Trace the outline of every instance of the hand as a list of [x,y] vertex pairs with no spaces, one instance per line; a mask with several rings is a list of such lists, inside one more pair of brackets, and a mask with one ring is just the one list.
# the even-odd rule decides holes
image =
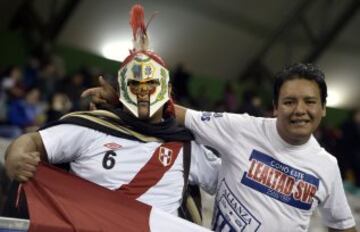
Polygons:
[[90,96],[91,98],[90,109],[96,109],[96,106],[102,104],[109,104],[113,106],[115,106],[119,104],[118,95],[115,89],[106,81],[104,79],[101,75],[99,78],[100,87],[96,87],[85,90],[81,95],[81,97],[86,97]]
[[40,153],[38,152],[25,152],[23,153],[15,153],[8,157],[5,162],[5,165],[7,173],[10,178],[20,182],[26,182],[31,178],[34,176],[37,167],[40,161]]

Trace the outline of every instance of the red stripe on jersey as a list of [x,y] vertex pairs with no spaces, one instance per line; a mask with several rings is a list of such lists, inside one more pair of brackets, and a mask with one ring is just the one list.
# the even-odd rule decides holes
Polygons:
[[123,185],[117,190],[123,193],[133,199],[137,199],[139,197],[147,191],[152,187],[157,184],[167,171],[171,168],[175,161],[183,144],[176,142],[168,142],[170,143],[165,143],[156,149],[151,158],[142,168],[131,181],[130,183]]

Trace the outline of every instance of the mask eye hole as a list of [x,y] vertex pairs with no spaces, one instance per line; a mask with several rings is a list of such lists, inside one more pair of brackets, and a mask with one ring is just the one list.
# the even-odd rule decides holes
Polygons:
[[[130,80],[127,82],[127,86],[129,86],[138,87],[140,84],[140,82],[135,80]],[[160,85],[160,84],[159,80],[151,80],[147,81],[144,83],[152,86],[156,86]]]
[[131,86],[135,87],[139,86],[140,82],[135,80],[130,80],[127,82],[127,86]]
[[147,82],[146,83],[150,85],[157,85],[155,86],[160,85],[159,80],[155,79],[156,80],[150,80]]

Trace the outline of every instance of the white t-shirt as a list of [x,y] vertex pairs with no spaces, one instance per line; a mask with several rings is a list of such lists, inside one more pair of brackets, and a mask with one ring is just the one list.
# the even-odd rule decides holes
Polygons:
[[[40,131],[40,134],[50,163],[54,164],[70,162],[71,172],[82,178],[112,190],[123,188],[129,196],[135,193],[137,200],[156,207],[173,214],[177,214],[177,210],[181,203],[183,187],[183,161],[182,144],[175,145],[172,143],[166,145],[156,142],[149,142],[145,143],[128,139],[116,137],[91,129],[75,125],[64,124],[51,127]],[[208,192],[213,193],[216,191],[218,172],[221,162],[213,153],[193,141],[191,144],[191,162],[189,174],[189,181],[198,184]],[[171,167],[162,174],[158,172],[160,169]]]
[[276,119],[252,117],[246,114],[214,113],[187,110],[185,124],[194,134],[197,142],[213,147],[221,154],[222,164],[218,189],[216,199],[213,223],[215,231],[307,231],[312,213],[318,207],[325,225],[331,228],[340,229],[352,228],[355,224],[344,192],[341,178],[336,159],[320,147],[313,135],[306,144],[295,146],[286,143],[279,135],[276,128]]

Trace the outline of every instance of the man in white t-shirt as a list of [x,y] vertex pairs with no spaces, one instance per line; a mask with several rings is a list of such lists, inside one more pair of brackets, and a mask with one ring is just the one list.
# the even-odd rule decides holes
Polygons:
[[[311,216],[317,207],[322,215],[323,223],[332,231],[344,231],[351,232],[356,231],[353,217],[346,198],[336,158],[323,149],[314,138],[313,133],[318,127],[326,112],[327,88],[322,71],[309,64],[296,64],[285,68],[282,72],[277,74],[274,86],[274,113],[277,118],[268,118],[254,117],[244,114],[199,112],[176,106],[176,113],[177,121],[192,131],[195,136],[197,142],[215,148],[222,156],[222,166],[220,170],[213,222],[213,230],[220,231],[308,231]],[[104,93],[110,93],[103,86],[92,93],[96,96],[95,101],[106,98]]]
[[220,231],[308,231],[310,219],[315,209],[319,209],[324,224],[332,231],[355,231],[355,223],[345,195],[341,178],[336,158],[323,149],[318,143],[312,134],[318,127],[322,118],[326,113],[326,106],[327,89],[323,73],[313,65],[296,64],[286,68],[277,75],[274,86],[274,113],[277,118],[266,118],[254,117],[244,114],[198,112],[179,107],[175,108],[178,120],[194,133],[197,142],[214,147],[222,156],[222,165],[216,199],[213,221],[213,230]]
[[134,49],[121,65],[118,77],[119,91],[118,106],[121,102],[121,109],[103,110],[73,113],[37,132],[26,134],[16,139],[8,148],[5,156],[7,173],[11,178],[21,182],[26,182],[33,176],[40,160],[46,161],[52,164],[70,163],[70,172],[82,178],[109,189],[122,192],[129,197],[159,208],[169,213],[177,215],[183,198],[188,174],[190,182],[198,184],[210,193],[215,191],[217,184],[218,169],[221,161],[208,150],[194,142],[192,134],[187,130],[176,123],[174,115],[174,106],[170,97],[169,74],[164,62],[158,55],[146,48],[147,40],[146,32],[142,28],[134,28],[135,42]]

